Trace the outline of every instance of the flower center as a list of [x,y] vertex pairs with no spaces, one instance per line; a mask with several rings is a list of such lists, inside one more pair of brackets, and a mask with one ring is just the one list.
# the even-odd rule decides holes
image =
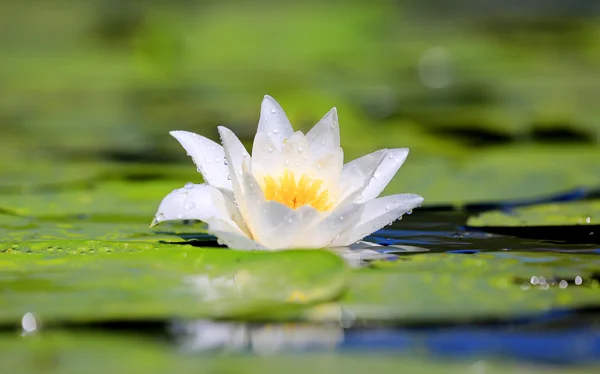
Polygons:
[[321,187],[324,182],[323,180],[312,179],[303,174],[297,183],[294,174],[287,168],[283,175],[277,180],[269,175],[264,178],[265,183],[264,192],[266,199],[276,201],[294,209],[307,204],[319,211],[325,211],[331,208],[331,202],[329,198],[329,192],[326,190],[321,191]]

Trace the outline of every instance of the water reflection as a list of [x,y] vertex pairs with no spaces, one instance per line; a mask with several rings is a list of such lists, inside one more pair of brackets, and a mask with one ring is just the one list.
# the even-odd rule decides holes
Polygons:
[[334,350],[343,340],[343,328],[336,324],[319,325],[294,323],[280,324],[254,324],[202,321],[178,322],[173,324],[172,331],[177,337],[179,348],[185,352],[212,352],[216,351],[231,352],[249,351],[261,355],[275,354],[284,351],[313,351]]
[[[529,361],[553,363],[572,363],[583,364],[600,360],[600,330],[575,326],[558,333],[544,328],[544,323],[556,323],[557,316],[548,315],[539,317],[534,323],[513,324],[509,331],[496,325],[445,326],[439,325],[392,328],[360,327],[344,328],[337,324],[316,324],[296,323],[274,324],[254,324],[202,321],[178,322],[172,325],[171,332],[176,338],[177,345],[181,351],[190,354],[223,352],[236,353],[244,352],[260,355],[311,351],[326,352],[347,352],[364,351],[389,352],[469,359],[492,357],[503,357]],[[572,315],[577,319],[582,316]]]

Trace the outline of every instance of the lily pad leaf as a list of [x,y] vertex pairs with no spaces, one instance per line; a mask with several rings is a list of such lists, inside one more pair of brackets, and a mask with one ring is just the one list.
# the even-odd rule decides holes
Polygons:
[[594,255],[535,254],[515,253],[483,253],[466,256],[439,254],[414,255],[394,262],[381,263],[377,268],[355,270],[350,279],[348,290],[337,303],[315,307],[307,314],[308,318],[320,320],[343,319],[348,315],[360,320],[415,322],[467,321],[503,318],[519,318],[548,312],[552,310],[594,306],[600,305],[597,295],[598,283],[592,275],[600,269],[600,258]]
[[493,211],[485,212],[478,216],[470,217],[467,223],[468,226],[477,227],[488,227],[486,226],[501,227],[534,226],[561,226],[584,225],[596,225],[600,224],[600,201],[576,201],[576,202],[545,204],[525,207],[515,209],[508,212],[498,211]]
[[[20,255],[21,251],[6,251],[0,255],[0,288],[2,292],[0,303],[0,323],[17,324],[26,312],[36,313],[45,323],[64,322],[85,322],[115,320],[162,320],[178,317],[204,317],[229,318],[253,315],[275,316],[278,310],[297,309],[316,302],[329,300],[339,295],[345,284],[347,268],[343,260],[334,254],[326,251],[250,252],[145,243],[122,244],[119,252],[107,251],[106,248],[115,248],[109,243],[98,243],[99,249],[92,255],[85,251],[79,251],[80,255],[52,255],[48,253],[71,253],[79,250],[72,246]],[[127,248],[138,249],[131,253]]]

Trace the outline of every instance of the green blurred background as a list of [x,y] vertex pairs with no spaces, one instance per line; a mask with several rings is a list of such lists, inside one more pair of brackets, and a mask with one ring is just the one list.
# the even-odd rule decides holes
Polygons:
[[483,0],[445,1],[265,1],[40,0],[16,1],[0,0],[0,145],[4,180],[10,179],[7,169],[22,170],[32,163],[52,163],[53,167],[76,163],[185,163],[194,169],[175,140],[168,136],[169,130],[186,129],[217,139],[216,125],[228,125],[249,144],[254,136],[262,96],[269,93],[281,103],[295,127],[306,131],[332,106],[338,107],[346,161],[381,147],[411,147],[409,162],[389,189],[420,193],[432,204],[535,196],[583,186],[600,186],[598,139],[600,132],[600,6],[594,0],[528,2]]

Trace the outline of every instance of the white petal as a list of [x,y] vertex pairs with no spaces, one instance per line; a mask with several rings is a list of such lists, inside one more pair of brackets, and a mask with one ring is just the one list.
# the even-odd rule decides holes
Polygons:
[[343,152],[342,148],[338,147],[331,150],[316,161],[313,168],[315,171],[315,178],[320,179],[325,181],[325,187],[331,190],[332,196],[333,197],[338,188],[343,166]]
[[386,155],[372,177],[368,185],[363,192],[361,201],[366,202],[375,198],[381,193],[394,176],[406,159],[409,152],[409,148],[401,148],[397,149],[388,149]]
[[222,146],[209,139],[194,133],[185,131],[171,131],[170,134],[177,139],[197,166],[198,170],[202,175],[206,183],[217,187],[231,189],[231,183],[227,178],[227,167],[224,162],[224,151]]
[[304,206],[294,210],[276,201],[266,201],[262,190],[254,177],[251,173],[244,173],[244,191],[246,199],[248,217],[246,217],[246,221],[249,227],[253,238],[262,245],[270,249],[277,249],[298,248],[303,246],[297,244],[299,239],[303,237],[304,230],[310,227],[319,217],[319,213],[312,206]]
[[185,187],[175,190],[166,196],[159,206],[155,219],[158,222],[173,220],[190,219],[200,220],[206,222],[212,219],[220,219],[226,221],[230,221],[235,224],[227,202],[227,198],[218,188],[204,184],[187,184]]
[[340,179],[340,189],[338,193],[338,200],[340,203],[348,199],[353,199],[359,196],[368,185],[381,162],[385,156],[387,149],[377,151],[354,160],[344,165],[342,171]]
[[208,231],[218,239],[219,243],[223,244],[232,249],[249,250],[263,250],[267,249],[262,245],[251,239],[238,229],[238,230],[228,222],[220,220],[214,220],[209,223]]
[[284,168],[289,168],[298,177],[305,173],[309,175],[312,173],[315,163],[315,159],[310,150],[308,142],[305,136],[301,131],[296,132],[284,142],[282,152],[280,157],[283,159],[284,164]]
[[302,239],[297,242],[303,248],[322,248],[330,245],[343,232],[356,225],[360,218],[365,205],[358,204],[346,204],[336,208],[324,219],[314,225],[304,233]]
[[266,175],[277,175],[282,174],[284,169],[282,155],[281,157],[281,152],[274,144],[271,138],[265,132],[260,132],[255,135],[252,153],[252,172],[260,183]]
[[245,148],[241,142],[233,132],[227,128],[219,125],[218,129],[222,142],[224,148],[225,156],[228,162],[228,177],[231,181],[232,188],[240,211],[245,219],[245,206],[241,180],[243,173],[242,169],[244,162],[250,158]]
[[354,227],[351,227],[342,233],[337,239],[333,241],[332,246],[342,246],[349,245],[380,229],[394,221],[407,212],[412,210],[420,205],[424,201],[421,196],[413,194],[398,194],[384,197],[370,201],[364,204],[365,208],[361,215],[360,220]]
[[308,132],[306,136],[308,140],[310,148],[313,153],[317,158],[321,157],[332,150],[340,146],[340,139],[338,118],[337,109],[334,107]]
[[274,144],[277,148],[281,148],[285,139],[289,138],[293,133],[293,129],[285,113],[279,104],[271,96],[267,95],[262,100],[260,117],[257,132],[265,132],[273,140]]

